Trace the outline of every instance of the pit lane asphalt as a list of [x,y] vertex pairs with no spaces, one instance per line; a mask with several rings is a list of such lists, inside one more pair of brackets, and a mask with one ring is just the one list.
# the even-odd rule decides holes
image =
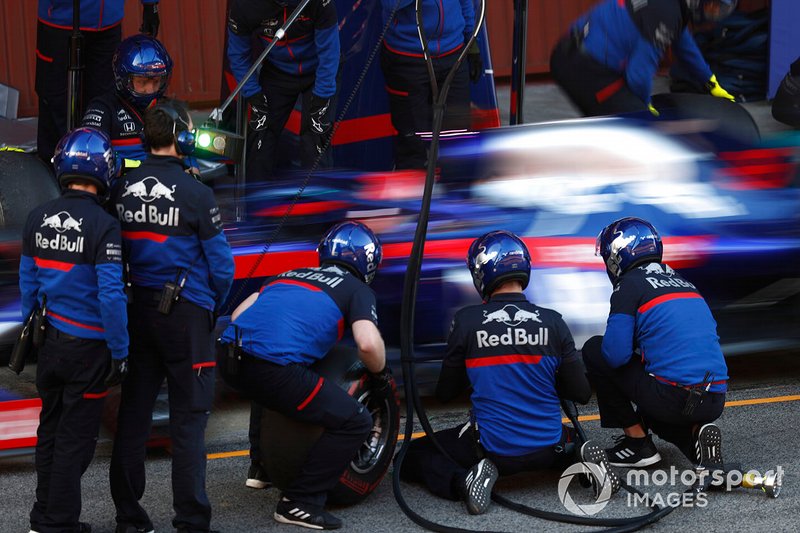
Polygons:
[[[649,529],[654,531],[689,530],[721,531],[751,529],[796,532],[800,479],[800,439],[797,429],[800,418],[800,390],[797,385],[800,374],[800,352],[729,358],[732,378],[727,407],[718,423],[723,432],[723,448],[726,461],[740,461],[746,469],[765,471],[780,465],[784,471],[784,489],[778,499],[769,499],[759,491],[739,489],[709,493],[705,508],[680,508]],[[300,532],[300,527],[276,524],[271,515],[278,497],[277,489],[255,490],[243,486],[249,460],[246,456],[248,405],[223,394],[211,417],[206,439],[209,453],[207,487],[213,510],[213,527],[224,532]],[[403,484],[403,493],[411,507],[428,519],[454,527],[499,531],[592,531],[598,529],[543,521],[518,514],[493,504],[486,516],[467,516],[462,504],[437,499],[419,486]],[[27,532],[28,516],[35,492],[35,472],[32,456],[0,459],[0,531]],[[363,503],[356,506],[331,510],[344,521],[344,532],[423,531],[402,513],[393,496],[389,475]],[[114,527],[114,510],[109,491],[108,471],[111,442],[107,435],[102,435],[95,458],[83,478],[83,520],[91,523],[95,532],[111,532]],[[142,501],[158,531],[171,531],[170,452],[153,449],[147,457],[147,491]],[[560,471],[541,474],[527,474],[498,481],[496,490],[510,499],[545,510],[565,513],[556,491]],[[466,402],[443,406],[426,399],[425,403],[435,429],[447,428],[462,421],[466,415]],[[580,409],[588,436],[610,446],[615,431],[600,429],[594,401]],[[639,516],[645,512],[622,493],[615,495],[597,517]],[[691,466],[670,444],[655,440],[665,460],[648,471],[673,465],[681,471]],[[638,486],[650,495],[684,491],[684,486],[656,485]],[[569,491],[577,503],[593,503],[588,492],[573,482]]]

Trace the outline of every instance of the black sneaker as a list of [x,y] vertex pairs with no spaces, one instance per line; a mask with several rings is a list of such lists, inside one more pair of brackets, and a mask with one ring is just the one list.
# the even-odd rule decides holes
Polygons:
[[652,440],[652,435],[648,434],[645,438],[634,438],[623,435],[614,437],[615,447],[605,449],[610,466],[636,468],[640,468],[652,465],[660,461],[661,457]]
[[706,469],[719,469],[723,468],[722,446],[722,438],[721,431],[717,425],[710,423],[704,425],[699,429],[695,446],[695,454],[698,465]]
[[582,446],[580,450],[581,461],[585,463],[591,463],[595,465],[599,468],[599,472],[594,471],[597,469],[591,469],[589,478],[596,499],[600,497],[603,490],[607,483],[610,483],[612,495],[620,489],[621,484],[620,479],[615,472],[611,470],[605,450],[591,441],[587,441]]
[[499,476],[499,472],[495,464],[488,459],[483,459],[468,471],[463,486],[465,502],[469,513],[475,515],[485,513],[488,509],[491,502],[491,494],[493,487]]
[[342,525],[342,521],[333,515],[327,512],[323,509],[296,502],[291,501],[281,498],[277,505],[273,516],[275,520],[281,523],[292,524],[312,529],[339,529]]
[[115,529],[115,533],[154,533],[154,529],[152,525],[143,527],[138,527],[134,525],[127,523],[118,523]]
[[250,488],[259,489],[264,489],[270,487],[272,484],[260,463],[256,462],[252,462],[247,475],[246,486]]

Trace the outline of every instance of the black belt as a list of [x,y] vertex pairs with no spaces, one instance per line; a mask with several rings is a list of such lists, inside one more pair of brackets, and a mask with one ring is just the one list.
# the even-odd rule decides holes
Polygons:
[[162,291],[158,289],[147,288],[143,287],[134,286],[133,289],[134,297],[134,301],[139,298],[146,300],[151,300],[156,302],[160,302]]
[[87,340],[82,338],[67,334],[59,330],[51,325],[46,326],[46,337],[51,339],[70,340]]

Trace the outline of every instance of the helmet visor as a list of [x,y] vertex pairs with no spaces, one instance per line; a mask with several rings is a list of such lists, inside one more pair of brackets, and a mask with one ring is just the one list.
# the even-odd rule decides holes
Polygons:
[[702,10],[701,17],[703,21],[713,22],[722,20],[728,17],[735,11],[737,4],[737,0],[708,0],[701,2],[700,9]]
[[161,94],[166,88],[169,76],[165,73],[160,73],[151,75],[131,74],[128,79],[128,89],[131,95],[138,97],[156,97]]

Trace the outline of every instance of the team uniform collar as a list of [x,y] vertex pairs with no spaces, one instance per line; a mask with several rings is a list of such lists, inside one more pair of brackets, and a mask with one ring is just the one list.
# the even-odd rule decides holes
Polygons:
[[528,301],[523,292],[515,292],[513,293],[505,293],[497,294],[488,299],[487,302],[508,301],[513,301],[511,302],[520,301]]
[[100,198],[96,194],[85,191],[78,190],[74,189],[65,189],[62,194],[62,197],[66,198],[83,199],[89,200],[94,202],[98,204],[98,205],[102,205]]

